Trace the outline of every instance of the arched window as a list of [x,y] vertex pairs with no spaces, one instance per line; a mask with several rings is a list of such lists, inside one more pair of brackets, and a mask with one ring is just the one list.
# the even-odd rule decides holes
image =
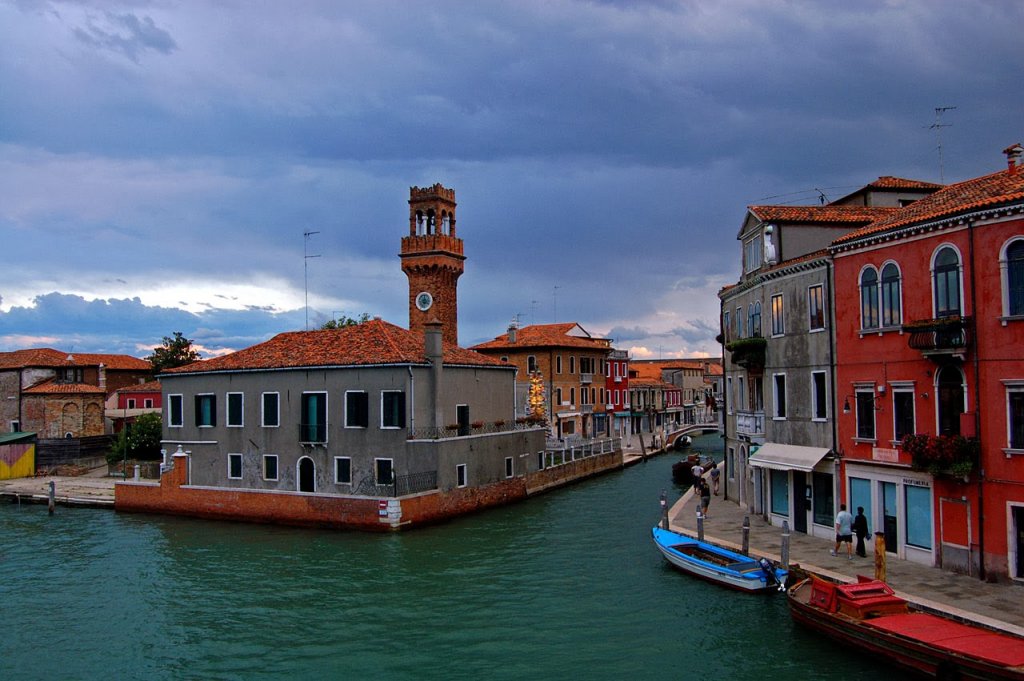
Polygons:
[[860,280],[861,302],[861,329],[871,329],[878,328],[879,324],[878,295],[878,275],[874,268],[867,268],[862,272]]
[[1024,239],[1019,237],[1007,243],[1004,247],[1000,262],[1003,290],[1003,316],[1024,316]]
[[888,263],[882,268],[881,277],[881,326],[886,327],[899,326],[901,322],[900,305],[900,273],[896,263]]
[[933,279],[935,310],[935,316],[939,318],[944,317],[961,315],[960,286],[960,265],[959,256],[956,250],[949,246],[944,246],[937,253],[934,260],[933,273]]
[[762,329],[761,320],[761,305],[759,301],[757,301],[749,307],[748,336],[751,337],[760,337]]
[[938,435],[960,435],[960,415],[965,412],[965,391],[963,374],[957,367],[949,365],[939,370],[936,380],[936,385],[938,397]]

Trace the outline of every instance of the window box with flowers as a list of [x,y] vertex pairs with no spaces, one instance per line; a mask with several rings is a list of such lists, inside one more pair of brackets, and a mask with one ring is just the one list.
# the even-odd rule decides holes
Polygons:
[[731,359],[734,364],[750,369],[764,368],[767,339],[757,336],[747,338],[737,339],[726,344],[725,348],[731,353]]
[[906,435],[901,442],[902,450],[911,455],[912,467],[916,470],[926,471],[934,475],[947,475],[953,477],[966,479],[975,469],[979,461],[980,444],[977,438],[967,438],[959,435],[938,437],[922,434]]

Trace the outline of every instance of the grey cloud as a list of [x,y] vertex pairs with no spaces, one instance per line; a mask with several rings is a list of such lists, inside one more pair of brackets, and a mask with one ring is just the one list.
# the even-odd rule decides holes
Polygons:
[[148,50],[167,55],[178,49],[178,45],[169,32],[157,26],[151,17],[147,16],[140,18],[133,14],[119,14],[111,12],[104,12],[105,25],[101,26],[97,20],[90,19],[85,27],[77,27],[72,30],[78,40],[90,46],[122,54],[137,63],[141,54]]

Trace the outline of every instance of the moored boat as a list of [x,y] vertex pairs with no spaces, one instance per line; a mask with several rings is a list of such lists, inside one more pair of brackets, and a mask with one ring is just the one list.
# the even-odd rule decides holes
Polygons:
[[672,465],[672,477],[674,482],[685,487],[693,485],[695,481],[693,475],[692,470],[695,465],[699,463],[706,471],[713,461],[711,457],[703,455],[700,451],[689,454],[685,457]]
[[786,571],[777,567],[765,558],[756,559],[671,531],[656,527],[652,531],[652,537],[658,549],[671,564],[682,571],[725,586],[747,592],[762,592],[781,589],[786,577]]
[[863,578],[856,584],[837,584],[811,574],[792,571],[787,590],[790,610],[793,620],[857,650],[882,656],[901,667],[941,679],[1024,679],[1024,637],[938,613],[926,612],[896,595],[885,582]]

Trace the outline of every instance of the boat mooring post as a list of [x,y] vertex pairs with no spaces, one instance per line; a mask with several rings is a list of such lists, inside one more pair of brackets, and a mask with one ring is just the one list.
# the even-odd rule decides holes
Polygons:
[[783,519],[780,560],[782,568],[788,570],[789,566],[790,544],[790,529],[788,521]]
[[876,580],[886,581],[886,556],[885,537],[884,532],[876,531],[874,534],[875,538],[874,557],[874,576]]
[[744,556],[749,555],[749,544],[750,522],[749,515],[745,515],[743,520],[742,529],[742,546],[741,551]]
[[660,503],[662,519],[662,529],[669,530],[669,523],[667,501],[667,494],[666,490],[662,490],[660,498]]
[[704,541],[704,516],[700,507],[699,506],[696,512],[697,522],[697,537],[699,541]]
[[50,515],[54,515],[55,505],[55,481],[50,480],[49,483],[48,506],[48,511]]

